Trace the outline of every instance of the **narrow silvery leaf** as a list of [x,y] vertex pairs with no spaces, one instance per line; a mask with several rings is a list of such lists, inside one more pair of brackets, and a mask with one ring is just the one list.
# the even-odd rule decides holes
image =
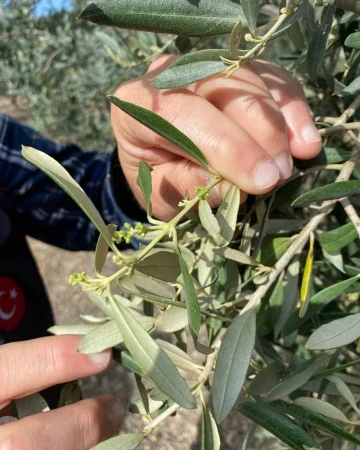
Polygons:
[[249,29],[253,34],[255,30],[255,29],[257,25],[257,19],[259,12],[260,4],[260,0],[242,0],[241,4]]
[[142,377],[135,373],[134,374],[135,385],[138,393],[139,398],[138,403],[139,401],[139,408],[144,411],[142,414],[150,414],[149,395],[148,397],[147,391],[143,383],[141,378]]
[[241,264],[255,266],[259,266],[259,263],[250,256],[249,256],[244,253],[234,249],[227,247],[220,247],[218,248],[214,248],[214,253],[223,256],[228,259],[235,261]]
[[256,375],[249,388],[249,395],[254,396],[261,395],[266,393],[273,389],[279,382],[285,373],[285,369],[284,365],[279,362],[275,361],[266,367]]
[[85,293],[87,297],[91,302],[92,303],[103,312],[106,317],[111,317],[112,315],[112,311],[110,307],[107,303],[106,296],[106,294],[102,294],[98,295],[93,291],[86,291]]
[[200,352],[206,354],[213,353],[214,349],[209,347],[202,344],[198,341],[201,323],[201,316],[200,309],[196,292],[193,281],[192,279],[185,261],[179,249],[178,255],[180,262],[182,274],[183,282],[184,289],[186,297],[186,301],[188,320],[191,334],[193,338],[196,349]]
[[323,147],[321,151],[318,156],[309,160],[296,160],[296,167],[303,169],[313,167],[319,165],[336,164],[347,160],[353,156],[353,152],[351,151],[338,148],[330,147]]
[[[144,401],[140,398],[139,398],[131,403],[129,407],[129,411],[133,414],[141,414],[142,416],[148,414],[152,414],[156,412],[164,405],[164,401],[160,401],[152,399],[148,394],[147,396],[147,401],[148,405],[146,409],[145,410]],[[168,397],[166,397],[166,400],[168,400]],[[140,376],[137,377],[140,378]]]
[[360,49],[360,32],[358,31],[356,31],[348,36],[345,41],[345,45],[352,48],[359,49]]
[[324,59],[327,46],[328,37],[330,33],[333,20],[336,8],[332,4],[324,7],[320,20],[316,27],[313,37],[308,50],[307,56],[307,60],[308,72],[311,79],[315,84],[317,81],[318,74],[323,64]]
[[126,434],[114,437],[95,446],[90,450],[135,450],[145,437],[146,437],[144,433],[134,433],[132,434]]
[[275,407],[280,409],[283,412],[295,418],[299,419],[309,425],[315,428],[323,430],[328,433],[334,436],[356,444],[360,446],[360,440],[353,435],[345,431],[343,428],[336,425],[326,419],[321,415],[306,407],[296,403],[288,403],[284,401],[278,400],[272,403]]
[[285,252],[292,242],[291,238],[283,237],[278,237],[271,240],[264,245],[260,251],[257,260],[262,264],[270,267],[274,265],[277,261]]
[[236,185],[232,185],[227,192],[223,201],[218,210],[216,214],[216,218],[219,224],[220,228],[220,235],[213,237],[215,244],[220,247],[227,246],[231,241],[233,237],[235,232],[239,208],[240,206],[240,190]]
[[[240,3],[226,0],[218,0],[214,2],[210,0],[192,1],[184,0],[127,0],[119,2],[118,0],[98,0],[88,5],[79,17],[97,24],[112,26],[116,26],[120,28],[132,29],[172,34],[183,36],[209,36],[230,33],[238,17],[244,15]],[[266,23],[268,18],[261,14],[258,25]]]
[[210,411],[203,403],[202,408],[201,435],[201,450],[220,450],[220,438],[217,427],[216,423]]
[[114,314],[115,319],[123,336],[125,344],[133,357],[137,361],[145,375],[149,377],[159,388],[175,402],[187,409],[192,409],[196,407],[196,402],[185,381],[180,375],[174,364],[166,354],[142,327],[134,316],[124,307],[120,303],[116,303],[113,299],[110,299]]
[[330,253],[328,252],[323,248],[322,247],[322,252],[325,259],[330,262],[333,266],[339,270],[340,272],[345,273],[343,256],[341,252]]
[[341,93],[341,95],[355,95],[359,93],[360,91],[360,76],[359,76],[348,85]]
[[[115,320],[112,320],[104,324],[89,332],[80,342],[77,349],[78,352],[86,354],[97,353],[113,347],[123,342],[124,339]],[[148,331],[154,326],[154,318],[147,316],[141,316],[137,316],[137,320],[144,329]]]
[[209,50],[202,50],[190,53],[180,57],[171,65],[154,78],[152,84],[159,89],[165,89],[181,87],[188,85],[223,71],[228,67],[225,64],[220,58],[221,57],[229,58],[229,50],[219,50],[211,49]]
[[116,251],[116,247],[112,239],[112,237],[98,211],[93,203],[81,187],[59,163],[49,155],[30,147],[22,147],[22,156],[30,162],[40,169],[61,187],[78,205],[88,217],[102,235],[111,248]]
[[326,359],[326,355],[319,355],[319,356],[305,362],[297,369],[291,373],[286,377],[276,386],[270,391],[267,397],[267,401],[275,400],[279,399],[287,395],[303,386],[318,370],[324,363]]
[[274,337],[278,338],[285,324],[290,316],[295,312],[298,299],[298,290],[300,267],[300,263],[298,259],[295,259],[289,266],[285,274],[282,286],[280,284],[278,295],[281,295],[281,288],[283,285],[283,299],[286,300],[281,302],[280,314],[274,328]]
[[359,280],[360,274],[359,275],[340,282],[326,288],[312,296],[310,300],[307,312],[303,318],[299,318],[298,311],[295,311],[290,317],[283,329],[283,334],[286,335],[290,334],[297,329],[311,317],[315,314],[322,309],[333,300],[349,288],[354,283]]
[[306,407],[315,412],[326,416],[327,417],[347,423],[349,422],[345,415],[337,408],[331,404],[322,400],[317,399],[309,397],[300,397],[295,400],[295,403]]
[[200,150],[188,137],[166,120],[151,111],[131,103],[123,101],[116,97],[112,96],[108,96],[109,100],[123,111],[159,135],[163,137],[179,147],[181,149],[195,161],[206,167],[210,167],[205,157]]
[[218,222],[212,211],[210,206],[206,200],[200,200],[199,205],[199,215],[201,223],[206,230],[207,230],[210,235],[218,235],[220,232],[220,227]]
[[337,228],[320,234],[319,238],[320,246],[328,252],[337,252],[355,240],[358,236],[356,229],[352,223],[348,223]]
[[39,393],[35,393],[15,400],[15,406],[17,411],[18,419],[22,419],[29,416],[43,412],[49,411],[50,409],[45,400]]
[[172,361],[178,368],[185,370],[193,371],[197,371],[202,370],[202,366],[197,364],[182,350],[178,347],[168,342],[161,339],[157,339],[156,341],[158,345],[162,348]]
[[269,40],[271,40],[275,39],[287,31],[292,25],[296,24],[303,15],[304,14],[309,3],[309,0],[302,0],[300,4],[296,10],[286,18],[282,25],[272,36]]
[[343,380],[335,375],[330,375],[326,377],[330,382],[334,383],[336,387],[341,394],[348,402],[355,411],[359,414],[360,414],[360,412],[353,394],[349,388]]
[[187,326],[188,324],[187,312],[185,308],[175,307],[177,306],[172,306],[165,311],[157,316],[155,320],[155,326],[158,331],[161,331],[171,333],[181,330]]
[[152,168],[145,162],[140,160],[137,180],[137,184],[140,188],[142,192],[145,204],[148,219],[151,215],[151,204],[152,182],[151,174]]
[[108,317],[101,317],[93,315],[86,315],[80,314],[80,318],[86,322],[90,323],[91,324],[102,324],[110,320],[110,318]]
[[145,274],[158,279],[169,282],[175,282],[181,273],[181,269],[179,259],[176,253],[170,250],[157,248],[158,249],[152,249],[145,258],[140,261],[136,267],[137,270]]
[[357,340],[360,336],[360,313],[352,314],[348,316],[331,322],[321,326],[310,336],[306,344],[306,348],[312,350],[327,350],[340,347],[345,346]]
[[52,334],[57,335],[74,334],[83,335],[81,334],[86,334],[98,328],[98,325],[86,324],[79,324],[77,325],[57,325],[50,327],[47,331]]
[[239,315],[232,323],[224,336],[218,356],[215,368],[213,386],[213,403],[215,416],[218,422],[223,421],[228,415],[236,402],[245,381],[248,368],[255,343],[256,325],[256,315],[254,310],[249,310],[243,314]]
[[247,417],[257,424],[264,428],[277,437],[294,450],[304,450],[306,445],[312,449],[322,449],[307,432],[292,421],[284,414],[267,402],[260,403],[250,402],[246,402],[239,405],[238,408],[239,412]]
[[[98,275],[102,273],[101,272],[105,263],[109,248],[108,242],[104,239],[104,237],[100,233],[96,247],[94,261],[95,266],[95,270]],[[117,228],[117,225],[111,224],[107,225],[108,232],[112,237]]]
[[175,291],[173,287],[165,283],[150,277],[137,272],[134,276],[125,276],[120,279],[119,282],[120,287],[126,292],[137,295],[145,299],[172,299],[175,295]]
[[295,200],[292,204],[294,206],[304,206],[314,202],[329,200],[340,199],[342,198],[360,194],[360,181],[356,180],[349,181],[342,181],[326,185],[312,190],[302,195]]

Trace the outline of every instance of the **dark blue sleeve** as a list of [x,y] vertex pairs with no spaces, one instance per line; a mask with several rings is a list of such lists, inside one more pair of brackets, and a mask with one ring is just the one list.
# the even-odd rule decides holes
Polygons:
[[[24,159],[21,154],[21,145],[32,147],[47,153],[60,163],[82,187],[93,202],[106,223],[118,224],[120,228],[127,221],[132,222],[120,206],[121,193],[115,192],[111,177],[111,168],[112,154],[98,151],[85,152],[75,145],[60,145],[44,138],[29,127],[19,124],[8,116],[0,114],[0,184],[5,190],[16,206],[23,224],[25,233],[42,241],[70,250],[94,250],[99,233],[86,216],[69,196],[46,175]],[[124,177],[121,182],[125,196],[129,194]],[[119,190],[119,180],[117,180],[117,190]],[[133,246],[137,246],[136,241]]]

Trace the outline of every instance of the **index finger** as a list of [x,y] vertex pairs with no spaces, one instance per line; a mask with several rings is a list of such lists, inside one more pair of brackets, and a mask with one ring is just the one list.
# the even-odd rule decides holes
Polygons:
[[77,353],[77,347],[81,338],[80,336],[64,336],[46,337],[29,341],[6,344],[0,347],[0,409],[14,399],[23,397],[32,393],[40,391],[54,385],[74,380],[97,373],[108,367],[111,359],[111,351],[88,355]]

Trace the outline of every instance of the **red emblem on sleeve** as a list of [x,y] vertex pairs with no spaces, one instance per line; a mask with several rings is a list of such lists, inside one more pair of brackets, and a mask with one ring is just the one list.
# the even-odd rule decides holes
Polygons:
[[20,324],[24,316],[25,310],[25,298],[22,290],[15,281],[8,277],[0,277],[0,329],[8,331],[16,329]]

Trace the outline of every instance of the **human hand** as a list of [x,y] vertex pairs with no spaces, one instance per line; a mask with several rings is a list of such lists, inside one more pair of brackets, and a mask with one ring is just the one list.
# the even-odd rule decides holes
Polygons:
[[[107,368],[111,360],[111,352],[107,351],[92,355],[86,355],[75,352],[81,336],[54,336],[22,342],[6,344],[0,347],[0,417],[5,407],[14,399],[21,398],[57,384],[70,381],[98,373]],[[124,414],[122,405],[117,399],[111,396],[103,396],[98,398],[89,399],[55,410],[34,415],[24,418],[19,421],[0,426],[0,450],[64,450],[87,450],[100,442],[113,436],[123,420]]]
[[[116,90],[115,96],[153,111],[170,122],[188,136],[201,150],[211,165],[225,180],[210,192],[209,203],[214,207],[218,206],[230,183],[236,184],[244,193],[263,194],[291,176],[293,163],[291,158],[308,159],[316,156],[321,151],[321,138],[313,122],[301,85],[280,68],[266,61],[254,61],[244,64],[236,74],[226,80],[222,74],[183,88],[168,90],[156,90],[150,81],[175,59],[171,56],[162,56],[153,62],[146,74],[139,78],[125,83]],[[191,197],[195,195],[194,187],[206,185],[210,174],[206,169],[191,161],[182,150],[156,134],[112,105],[112,125],[118,145],[120,162],[125,176],[139,203],[143,205],[142,193],[136,183],[139,160],[147,162],[153,169],[152,211],[154,216],[167,221],[178,212],[178,205],[187,190]]]

